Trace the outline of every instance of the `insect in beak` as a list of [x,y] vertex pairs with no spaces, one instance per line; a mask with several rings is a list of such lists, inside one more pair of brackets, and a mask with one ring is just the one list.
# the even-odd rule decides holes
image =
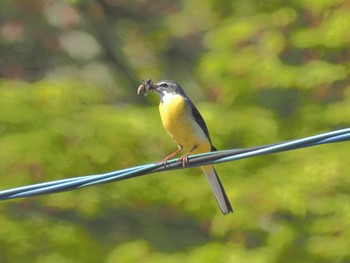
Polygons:
[[152,79],[148,79],[146,80],[138,87],[137,94],[140,95],[142,93],[146,96],[150,89],[151,91],[153,87]]

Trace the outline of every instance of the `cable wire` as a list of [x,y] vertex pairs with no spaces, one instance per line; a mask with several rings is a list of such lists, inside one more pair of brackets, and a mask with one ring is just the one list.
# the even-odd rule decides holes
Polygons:
[[36,184],[0,191],[0,200],[6,200],[10,199],[56,193],[60,192],[73,190],[89,186],[123,180],[158,172],[179,169],[188,168],[210,164],[215,164],[225,162],[233,161],[246,158],[250,158],[254,156],[270,154],[280,152],[293,150],[330,143],[342,142],[350,140],[350,128],[334,131],[299,139],[249,148],[225,150],[193,155],[189,156],[189,161],[188,166],[183,167],[182,162],[177,159],[169,160],[166,164],[162,163],[155,163],[142,165],[101,174],[90,175],[64,179]]

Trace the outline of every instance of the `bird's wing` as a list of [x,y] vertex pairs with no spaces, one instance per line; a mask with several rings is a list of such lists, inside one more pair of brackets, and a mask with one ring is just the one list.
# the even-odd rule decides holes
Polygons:
[[212,142],[211,141],[208,129],[204,120],[200,113],[194,104],[190,99],[187,99],[189,104],[190,104],[192,110],[192,114],[195,120],[201,128],[208,138],[210,142]]

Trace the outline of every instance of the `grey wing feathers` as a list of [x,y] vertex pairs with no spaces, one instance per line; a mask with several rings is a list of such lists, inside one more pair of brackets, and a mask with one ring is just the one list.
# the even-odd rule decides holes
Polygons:
[[196,121],[208,138],[210,142],[212,142],[211,141],[208,129],[204,120],[200,113],[194,104],[191,100],[187,98],[188,101],[190,105],[192,110],[192,114]]

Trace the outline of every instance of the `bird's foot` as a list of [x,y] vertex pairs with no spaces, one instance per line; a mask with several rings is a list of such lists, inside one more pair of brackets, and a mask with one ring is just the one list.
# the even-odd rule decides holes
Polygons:
[[183,148],[183,147],[179,145],[177,150],[160,161],[157,163],[161,163],[165,165],[165,167],[167,163],[169,159],[170,159],[177,155]]
[[162,165],[166,166],[168,161],[172,156],[168,156],[163,159],[157,162],[159,164],[164,164]]
[[179,158],[178,160],[182,162],[182,166],[185,167],[187,167],[189,162],[188,157],[189,153],[188,153],[184,155]]

